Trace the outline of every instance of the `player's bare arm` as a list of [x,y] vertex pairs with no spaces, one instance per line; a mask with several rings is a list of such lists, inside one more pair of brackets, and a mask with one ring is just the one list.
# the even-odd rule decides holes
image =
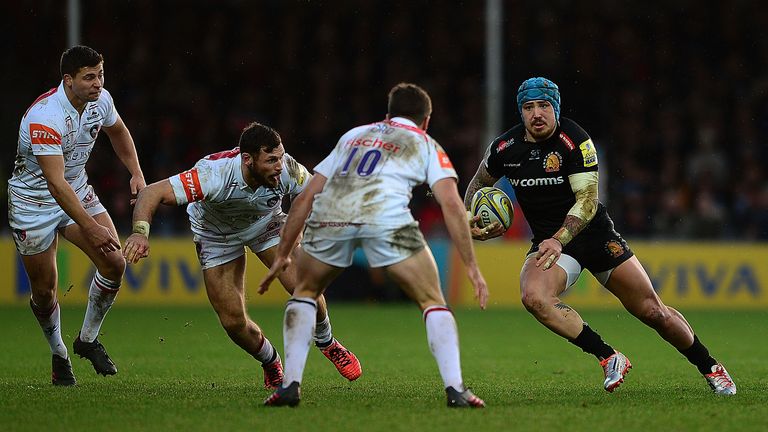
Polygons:
[[297,196],[292,202],[288,216],[282,230],[276,256],[269,271],[259,284],[259,294],[263,294],[268,290],[270,285],[287,267],[291,262],[290,254],[297,244],[306,220],[312,209],[312,205],[315,195],[323,190],[327,179],[325,176],[316,173],[311,179],[304,191]]
[[147,257],[149,253],[149,243],[148,239],[152,217],[160,204],[169,205],[178,205],[171,185],[169,180],[165,179],[154,183],[141,190],[138,195],[135,205],[133,215],[133,231],[126,241],[123,253],[128,263],[136,263],[142,258]]
[[481,309],[485,309],[488,297],[488,287],[479,269],[475,256],[471,237],[466,222],[465,209],[457,189],[455,178],[445,178],[438,181],[432,186],[432,190],[441,208],[449,234],[460,254],[462,260],[467,268],[469,278],[474,288],[474,294],[479,303]]
[[586,227],[596,214],[598,203],[598,173],[594,171],[574,174],[569,176],[570,185],[575,195],[576,201],[567,214],[561,228],[549,239],[542,241],[539,248],[536,266],[544,265],[543,270],[550,268],[562,251],[562,247],[567,244]]
[[55,200],[66,213],[70,217],[83,229],[89,242],[103,254],[120,249],[119,240],[113,236],[111,230],[101,225],[86,212],[74,190],[64,177],[65,166],[63,157],[59,155],[38,155],[37,159],[48,185],[48,189]]
[[[484,163],[481,163],[476,173],[470,181],[464,196],[464,204],[465,210],[469,210],[474,194],[480,189],[484,187],[492,186],[499,180],[489,174]],[[486,227],[477,226],[480,220],[479,216],[469,218],[470,231],[473,239],[484,241],[493,238],[503,235],[505,229],[499,223],[495,222]],[[484,159],[487,159],[487,152]]]
[[132,196],[131,204],[134,204],[136,195],[146,187],[146,182],[138,160],[135,144],[129,130],[124,123],[121,117],[118,116],[117,122],[113,125],[109,127],[102,128],[108,136],[115,152],[131,175],[130,183],[129,184]]

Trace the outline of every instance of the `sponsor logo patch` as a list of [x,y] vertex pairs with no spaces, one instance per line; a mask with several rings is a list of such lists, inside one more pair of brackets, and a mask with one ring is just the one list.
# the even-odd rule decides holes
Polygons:
[[43,124],[31,123],[29,126],[29,132],[32,145],[61,145],[61,135],[53,129]]
[[539,160],[541,157],[541,153],[540,149],[532,149],[530,155],[529,160]]
[[597,155],[596,150],[590,138],[584,142],[579,145],[584,161],[584,167],[591,167],[597,165]]
[[560,185],[565,183],[564,176],[559,176],[557,177],[540,178],[530,179],[510,179],[510,182],[513,187],[521,186],[522,187],[539,186],[543,186]]
[[573,150],[575,149],[575,145],[568,135],[563,132],[560,132],[559,137],[560,139],[563,143],[569,150]]
[[442,168],[451,169],[453,169],[453,166],[448,156],[445,152],[441,151],[438,150],[437,156],[438,156],[439,163]]
[[194,168],[179,174],[185,194],[189,203],[203,199],[203,193],[199,182],[198,169]]
[[498,153],[510,146],[514,143],[514,139],[512,139],[508,141],[506,140],[502,140],[502,141],[498,143],[496,151]]

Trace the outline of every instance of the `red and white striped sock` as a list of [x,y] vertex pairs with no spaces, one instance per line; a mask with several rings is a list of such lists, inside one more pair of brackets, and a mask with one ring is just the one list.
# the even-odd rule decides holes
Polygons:
[[112,281],[103,277],[97,270],[90,285],[88,305],[80,334],[80,339],[84,342],[92,342],[98,337],[101,326],[106,315],[114,302],[120,287],[120,281]]
[[262,340],[257,353],[254,356],[255,359],[259,361],[263,364],[267,364],[272,362],[278,357],[277,352],[274,347],[269,340],[262,334]]
[[64,358],[68,358],[68,354],[66,346],[62,339],[60,319],[60,309],[58,301],[54,301],[53,307],[43,311],[30,297],[30,306],[42,329],[45,337],[49,344],[52,353]]

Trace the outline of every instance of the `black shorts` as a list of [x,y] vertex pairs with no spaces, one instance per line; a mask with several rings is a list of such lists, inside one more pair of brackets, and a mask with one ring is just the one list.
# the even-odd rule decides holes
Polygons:
[[[615,229],[612,221],[607,214],[599,220],[592,221],[588,227],[563,248],[562,252],[576,259],[581,266],[594,274],[606,271],[615,268],[634,255],[627,243]],[[528,254],[538,251],[538,243],[531,247]]]

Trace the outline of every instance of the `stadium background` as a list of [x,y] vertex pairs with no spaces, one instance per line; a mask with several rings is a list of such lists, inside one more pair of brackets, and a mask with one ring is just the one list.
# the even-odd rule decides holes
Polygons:
[[[548,76],[561,86],[563,115],[578,121],[592,136],[600,152],[601,195],[622,234],[629,239],[665,301],[678,307],[768,308],[768,179],[764,162],[768,154],[763,138],[768,134],[768,42],[763,25],[768,17],[768,5],[743,0],[702,6],[697,2],[580,2],[561,0],[535,6],[521,1],[503,1],[502,37],[503,89],[500,134],[519,120],[514,97],[519,82],[532,75]],[[413,81],[425,87],[433,97],[434,111],[430,131],[445,147],[459,172],[461,191],[472,176],[489,137],[485,131],[485,2],[386,2],[224,1],[216,2],[142,1],[108,2],[82,0],[81,41],[105,55],[106,84],[134,137],[148,183],[182,171],[206,154],[235,146],[240,129],[254,119],[278,128],[288,151],[311,169],[349,127],[384,118],[388,88],[400,81]],[[67,43],[66,3],[58,1],[11,2],[4,6],[4,91],[0,176],[5,182],[11,173],[20,116],[35,97],[59,83],[58,60]],[[132,304],[206,304],[206,300],[183,209],[163,207],[154,218],[151,259],[129,269],[117,307]],[[518,211],[515,225],[502,240],[475,245],[492,291],[492,307],[519,307],[517,273],[528,246],[524,219]],[[412,207],[438,258],[444,287],[455,306],[472,302],[434,201],[422,187],[415,191]],[[131,228],[126,172],[102,136],[86,169],[124,238]],[[362,258],[329,290],[329,298],[371,302],[402,301],[402,297],[382,273],[367,270]],[[13,247],[7,223],[7,201],[3,195],[0,246],[0,304],[25,304],[29,286]],[[80,252],[63,242],[59,258],[62,305],[84,304],[92,268]],[[599,288],[588,275],[567,296],[573,306],[617,307],[618,302]],[[286,295],[275,289],[262,299],[251,289],[262,271],[256,259],[249,260],[250,301],[255,304],[281,304]]]

